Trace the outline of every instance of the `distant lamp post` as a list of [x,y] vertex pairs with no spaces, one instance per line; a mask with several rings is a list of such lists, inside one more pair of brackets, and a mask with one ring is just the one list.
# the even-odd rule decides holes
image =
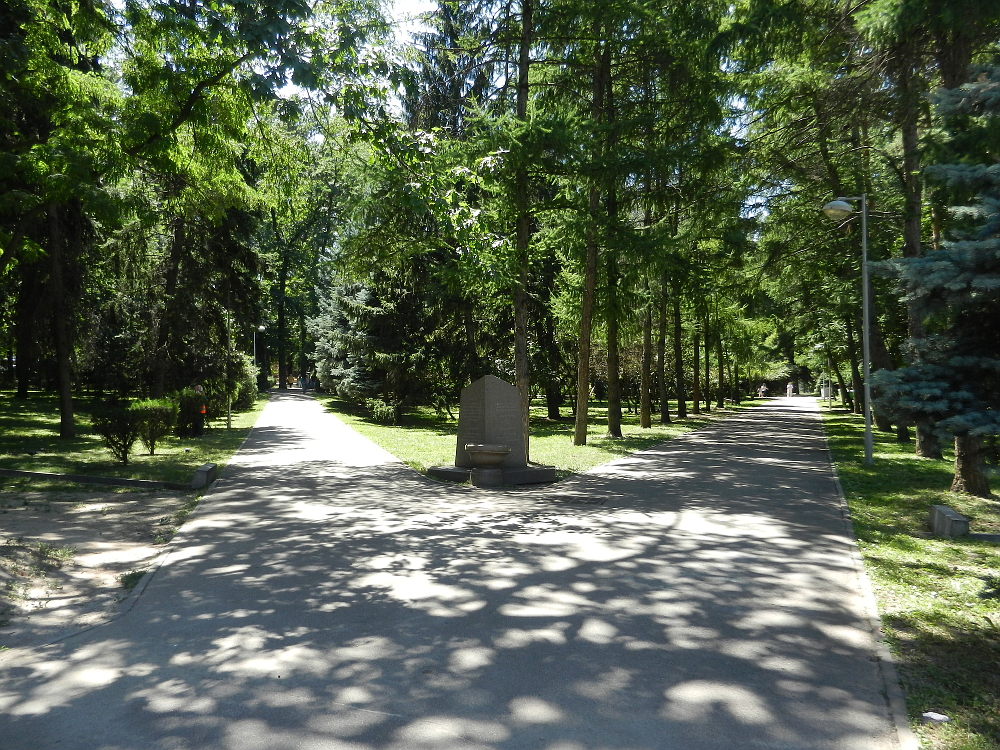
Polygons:
[[255,331],[253,340],[254,344],[254,363],[259,369],[257,378],[258,390],[261,390],[262,376],[262,368],[258,359],[257,342],[257,335],[266,332],[266,326],[260,324]]
[[[833,389],[832,382],[832,366],[829,351],[826,354],[826,376],[825,395],[823,391],[824,386],[821,386],[820,399],[828,399],[828,409],[832,410]],[[817,353],[826,349],[826,345],[822,343],[814,345],[813,350]]]
[[833,397],[832,368],[832,361],[829,352],[827,352],[827,390],[828,410],[832,412],[833,404]]
[[863,373],[865,436],[865,452],[864,463],[869,466],[873,465],[873,443],[870,374],[870,289],[867,245],[868,241],[867,218],[867,197],[864,193],[859,196],[849,197],[840,197],[824,205],[822,211],[830,219],[840,221],[846,219],[855,212],[850,202],[860,202],[862,225],[862,260],[861,264],[862,278],[863,332]]

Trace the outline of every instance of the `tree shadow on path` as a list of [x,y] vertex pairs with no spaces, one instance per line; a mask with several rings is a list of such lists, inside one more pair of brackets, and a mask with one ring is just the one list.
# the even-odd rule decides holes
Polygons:
[[366,463],[363,449],[338,461],[317,457],[317,433],[263,423],[198,511],[132,611],[120,620],[1,666],[0,727],[4,748],[306,748],[399,749],[692,750],[728,748],[896,748],[868,625],[863,615],[849,540],[816,418],[789,399],[666,443],[548,488],[489,492],[434,483],[398,463]]

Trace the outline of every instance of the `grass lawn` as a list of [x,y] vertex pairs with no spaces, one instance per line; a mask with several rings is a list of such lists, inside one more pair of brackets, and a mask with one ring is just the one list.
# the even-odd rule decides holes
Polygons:
[[[952,461],[921,459],[913,455],[913,444],[896,444],[894,435],[875,432],[874,467],[863,466],[863,419],[836,409],[824,412],[825,425],[838,471],[853,517],[858,542],[874,587],[889,644],[896,656],[910,716],[925,747],[940,750],[1000,750],[1000,545],[969,540],[932,538],[927,531],[927,516],[931,504],[945,504],[970,518],[973,532],[1000,533],[1000,502],[949,493],[952,474]],[[919,725],[920,715],[928,710],[951,716],[952,722],[935,726]]]
[[[658,414],[654,415],[654,427],[645,430],[639,427],[639,414],[622,414],[622,438],[607,437],[606,404],[592,402],[589,411],[588,445],[573,446],[574,424],[567,408],[562,409],[567,416],[558,421],[547,419],[545,407],[539,404],[532,406],[531,431],[529,451],[532,462],[556,467],[559,478],[583,471],[613,459],[654,445],[746,408],[754,402],[745,402],[740,406],[730,406],[666,425],[657,424]],[[430,407],[413,409],[404,415],[399,425],[383,425],[372,422],[366,409],[333,396],[317,394],[317,398],[346,423],[421,473],[435,465],[453,465],[455,457],[457,422],[446,415],[439,415]]]
[[[116,461],[106,449],[100,437],[90,431],[89,402],[83,399],[74,400],[78,436],[70,441],[58,438],[59,414],[57,396],[33,392],[27,400],[14,399],[12,391],[0,391],[0,468],[42,472],[156,480],[188,483],[199,465],[209,462],[224,466],[247,435],[267,399],[266,395],[260,397],[254,408],[246,412],[233,413],[231,430],[226,430],[224,418],[207,426],[203,436],[195,439],[166,438],[156,446],[156,455],[149,456],[139,441],[127,467]],[[0,491],[72,490],[93,491],[94,486],[38,479],[0,477]],[[115,491],[127,491],[127,487]]]

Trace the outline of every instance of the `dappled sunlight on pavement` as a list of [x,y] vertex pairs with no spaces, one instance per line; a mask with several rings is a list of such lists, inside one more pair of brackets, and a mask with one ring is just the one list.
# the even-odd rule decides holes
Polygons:
[[438,483],[418,475],[302,397],[289,394],[273,398],[249,441],[175,540],[172,551],[128,616],[44,649],[0,657],[0,731],[4,748],[162,748],[414,750],[518,749],[567,750],[687,750],[739,748],[878,750],[897,747],[879,679],[872,636],[863,614],[847,535],[812,400],[780,399],[739,416],[546,488],[487,491]]

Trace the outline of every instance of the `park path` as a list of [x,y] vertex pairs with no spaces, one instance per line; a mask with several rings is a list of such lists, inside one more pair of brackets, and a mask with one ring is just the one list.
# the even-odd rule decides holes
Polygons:
[[780,399],[544,489],[485,491],[441,484],[420,476],[299,394],[275,394],[245,445],[172,543],[172,551],[125,616],[42,649],[0,655],[0,747],[9,750],[679,750],[887,750],[899,748],[840,501],[813,398]]

